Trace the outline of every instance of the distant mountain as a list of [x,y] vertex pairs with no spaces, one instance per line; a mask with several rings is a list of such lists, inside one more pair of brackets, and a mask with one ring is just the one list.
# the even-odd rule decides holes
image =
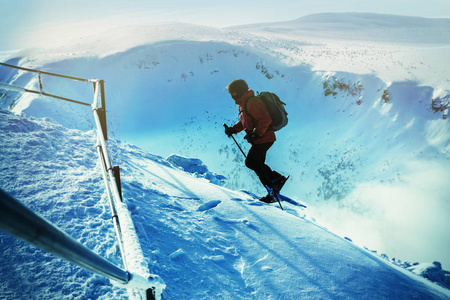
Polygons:
[[322,13],[320,14],[314,14],[306,16],[290,21],[283,23],[319,23],[328,24],[332,23],[349,24],[360,26],[375,26],[398,27],[412,26],[413,27],[437,27],[449,25],[450,19],[444,18],[428,18],[408,16],[367,13]]
[[352,39],[395,42],[443,43],[448,43],[450,40],[450,19],[446,18],[427,18],[393,15],[366,13],[323,13],[305,16],[291,21],[282,22],[254,24],[230,27],[234,29],[255,32],[268,32],[297,35],[324,37],[340,39]]

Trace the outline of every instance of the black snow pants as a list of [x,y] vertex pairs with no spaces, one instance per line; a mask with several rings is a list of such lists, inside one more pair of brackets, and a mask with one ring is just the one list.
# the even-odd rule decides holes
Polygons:
[[245,163],[247,167],[255,172],[264,186],[268,186],[272,189],[272,178],[274,174],[269,166],[265,164],[266,156],[267,152],[274,142],[268,142],[270,143],[258,144],[253,144],[250,149],[248,153],[246,158]]

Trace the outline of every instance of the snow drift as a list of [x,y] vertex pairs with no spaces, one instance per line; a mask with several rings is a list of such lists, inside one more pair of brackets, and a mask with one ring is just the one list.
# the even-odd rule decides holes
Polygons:
[[[286,211],[260,202],[248,192],[228,190],[187,173],[160,157],[148,153],[132,145],[110,140],[109,145],[114,161],[121,166],[124,198],[129,210],[150,270],[163,278],[168,286],[163,294],[165,299],[209,299],[213,298],[238,299],[352,298],[443,299],[450,297],[450,292],[407,271],[398,268],[309,221],[302,209],[285,203]],[[1,110],[0,133],[2,144],[0,155],[2,175],[0,185],[4,190],[72,235],[97,253],[120,265],[119,254],[95,155],[95,133],[67,129],[47,119],[29,119]],[[53,299],[124,299],[127,295],[108,281],[34,248],[0,232],[2,254],[0,294],[5,298],[24,299],[34,295],[38,298]]]

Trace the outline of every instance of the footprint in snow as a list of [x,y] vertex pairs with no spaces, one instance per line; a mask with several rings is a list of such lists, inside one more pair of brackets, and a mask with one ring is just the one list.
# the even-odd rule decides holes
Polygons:
[[162,207],[165,208],[174,210],[179,211],[184,211],[184,209],[180,206],[177,204],[176,205],[172,204],[163,204]]
[[216,216],[214,216],[213,219],[219,223],[226,226],[226,228],[230,229],[233,228],[228,225],[233,224],[239,224],[241,223],[245,225],[249,228],[254,230],[258,232],[260,232],[259,228],[247,219],[237,219],[223,218]]
[[222,202],[219,200],[212,200],[214,201],[210,201],[204,204],[199,207],[198,207],[197,211],[205,211],[213,208],[220,204]]
[[240,202],[241,201],[245,201],[243,199],[239,198],[231,198],[231,200],[235,201],[239,201]]
[[261,206],[265,205],[263,202],[259,201],[251,200],[248,204],[248,205],[253,206]]

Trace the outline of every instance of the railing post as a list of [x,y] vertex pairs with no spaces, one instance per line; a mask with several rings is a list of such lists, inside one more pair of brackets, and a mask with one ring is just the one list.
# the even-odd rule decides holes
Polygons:
[[120,251],[122,259],[123,264],[125,269],[128,269],[123,242],[117,211],[114,202],[109,185],[108,178],[105,161],[101,147],[100,143],[97,144],[97,150],[101,167],[103,178],[104,181],[111,213],[111,218],[113,222]]
[[146,300],[155,300],[155,293],[154,289],[147,289],[146,292]]
[[39,88],[41,93],[43,93],[43,88],[41,76],[41,73],[38,73],[39,81]]
[[101,103],[101,107],[98,112],[99,114],[100,121],[103,134],[105,140],[108,140],[107,128],[106,115],[106,104],[105,97],[104,80],[100,80],[99,82],[100,88]]
[[[110,190],[110,204],[112,207],[114,223],[117,231],[118,242],[121,249],[123,261],[128,271],[129,266],[126,259],[127,255],[123,242],[122,233],[123,228],[121,228],[119,221],[118,212],[115,207],[117,204],[120,212],[120,205],[122,205],[122,199],[117,180],[118,180],[114,173],[114,169],[112,166],[107,149],[106,142],[102,133],[102,129],[99,114],[98,99],[98,94],[96,93],[92,107],[95,122],[97,129],[97,139],[98,143],[97,147],[102,168],[106,188]],[[149,280],[138,276],[134,276],[131,284],[127,284],[127,288],[132,289],[134,285],[138,286],[144,293],[144,296],[148,299],[160,299],[162,291],[165,287],[164,281],[159,276],[152,277],[152,281],[157,283],[151,288],[149,288]],[[99,82],[96,82],[94,90],[98,93]],[[128,222],[133,222],[127,214],[121,215],[121,217],[129,218]],[[143,291],[141,287],[146,285],[148,285]],[[107,177],[109,177],[109,184],[107,184],[108,180]]]
[[119,194],[121,200],[123,203],[123,199],[121,187],[120,171],[120,167],[118,166],[114,166],[113,169],[113,171],[115,179]]

